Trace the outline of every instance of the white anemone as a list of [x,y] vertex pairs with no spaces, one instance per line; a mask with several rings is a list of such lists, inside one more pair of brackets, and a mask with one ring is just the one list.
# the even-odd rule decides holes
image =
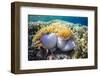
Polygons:
[[63,40],[62,38],[58,37],[57,46],[57,47],[63,51],[69,51],[75,48],[75,42],[72,40],[71,39],[67,40]]
[[55,47],[57,42],[57,37],[55,33],[53,33],[46,35],[42,36],[41,41],[45,48],[47,49],[51,49]]

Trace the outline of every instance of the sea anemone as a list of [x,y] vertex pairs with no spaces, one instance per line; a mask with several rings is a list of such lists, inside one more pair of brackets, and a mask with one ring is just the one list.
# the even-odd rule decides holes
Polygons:
[[57,37],[55,33],[50,33],[50,34],[42,36],[41,41],[44,47],[44,48],[49,49],[51,49],[55,47],[57,42]]
[[32,41],[35,43],[37,42],[35,41],[39,41],[41,42],[39,44],[42,42],[39,40],[42,40],[40,39],[46,35],[53,33],[55,33],[56,36],[57,34],[57,36],[62,38],[66,40],[70,38],[72,35],[72,31],[69,29],[68,29],[67,25],[62,25],[61,23],[57,22],[53,23],[49,24],[51,25],[44,26],[38,31],[37,32],[34,36]]
[[58,36],[57,46],[60,50],[61,48],[61,51],[69,51],[75,48],[75,44],[74,40],[71,39],[65,40],[59,37]]

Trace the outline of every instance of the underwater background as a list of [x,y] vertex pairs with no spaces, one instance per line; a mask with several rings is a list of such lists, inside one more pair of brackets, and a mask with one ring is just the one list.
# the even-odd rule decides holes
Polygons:
[[47,22],[52,20],[56,20],[57,19],[69,22],[75,23],[76,24],[77,23],[82,25],[86,25],[87,27],[88,23],[88,17],[80,17],[66,16],[54,16],[40,15],[28,15],[28,22],[31,22],[29,21],[34,22],[40,21]]
[[[88,47],[87,49],[88,45],[87,47],[88,39],[88,17],[81,17],[65,16],[58,16],[42,15],[28,15],[28,59],[29,61],[34,60],[52,60],[67,59],[75,59],[84,58],[88,58]],[[35,37],[38,31],[42,29],[41,28],[53,25],[54,24],[56,23],[59,24],[63,26],[63,25],[70,29],[72,32],[73,30],[73,39],[75,43],[75,48],[71,49],[72,50],[67,52],[65,51],[61,51],[61,49],[57,48],[56,49],[54,52],[49,51],[47,52],[45,48],[38,48],[33,46],[35,46],[33,41],[32,41]],[[42,25],[43,27],[41,27]]]

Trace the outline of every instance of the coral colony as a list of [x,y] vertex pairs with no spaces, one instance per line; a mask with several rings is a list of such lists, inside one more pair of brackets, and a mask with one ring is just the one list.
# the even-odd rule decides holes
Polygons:
[[29,50],[28,48],[29,52],[28,56],[29,58],[27,59],[32,60],[51,60],[68,59],[72,59],[87,58],[88,56],[87,52],[88,50],[87,46],[88,42],[88,26],[86,26],[84,25],[71,23],[60,20],[53,20],[46,23],[38,23],[40,22],[34,23],[34,22],[29,24],[28,32],[29,34]]

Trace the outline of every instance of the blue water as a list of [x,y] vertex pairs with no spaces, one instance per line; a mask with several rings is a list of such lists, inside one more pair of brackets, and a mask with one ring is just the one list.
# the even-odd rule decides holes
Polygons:
[[77,24],[76,23],[83,25],[88,25],[88,17],[80,17],[66,16],[56,16],[42,15],[28,15],[28,21],[36,22],[37,21],[42,21],[46,22],[57,19],[57,20],[61,20],[73,23]]

